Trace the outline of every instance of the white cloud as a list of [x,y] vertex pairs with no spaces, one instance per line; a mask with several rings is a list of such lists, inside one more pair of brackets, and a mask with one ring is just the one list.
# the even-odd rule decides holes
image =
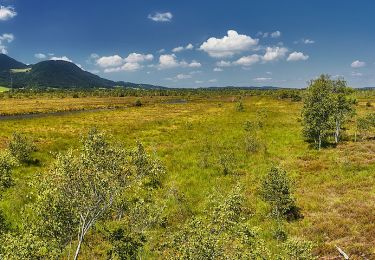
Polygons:
[[254,78],[253,81],[260,82],[264,82],[272,80],[272,78],[268,77],[257,77],[259,78]]
[[5,54],[9,53],[8,52],[6,46],[0,45],[0,53]]
[[228,30],[227,35],[222,38],[218,38],[212,37],[210,38],[201,45],[199,49],[209,54],[210,56],[215,58],[230,57],[234,55],[250,49],[258,44],[258,39],[254,39],[249,36],[245,35],[239,34],[234,30]]
[[90,54],[90,59],[98,59],[100,57],[97,53],[94,53]]
[[142,63],[153,60],[154,56],[151,54],[147,54],[131,53],[125,58],[120,57],[122,56],[116,55],[110,56],[106,56],[99,58],[96,60],[96,64],[103,68],[105,73],[117,72],[122,71],[133,72],[139,70],[144,67],[141,63]]
[[110,67],[114,67],[122,65],[123,61],[123,59],[121,56],[117,55],[114,55],[110,56],[104,56],[96,60],[96,64],[100,66],[101,67],[105,68]]
[[176,79],[180,80],[184,79],[188,79],[192,77],[191,75],[187,74],[178,74],[176,77]]
[[303,44],[314,44],[315,42],[315,41],[310,39],[306,39],[302,38],[302,39],[295,41],[294,40],[294,44],[302,43]]
[[150,14],[149,13],[148,18],[156,22],[169,22],[171,21],[173,17],[172,13],[168,12],[162,13],[157,12],[153,14]]
[[280,47],[276,46],[278,47],[268,47],[266,48],[266,52],[262,58],[264,62],[273,61],[275,61],[284,57],[288,51],[288,49],[284,47]]
[[193,44],[189,43],[185,48],[185,49],[190,50],[194,48]]
[[194,68],[201,67],[201,64],[198,62],[194,60],[190,63],[188,63],[185,61],[178,61],[176,55],[174,54],[162,54],[164,55],[160,55],[159,60],[158,69],[167,69],[179,67],[189,67]]
[[306,44],[311,44],[315,43],[315,41],[310,39],[303,39],[303,43]]
[[196,84],[200,84],[204,82],[200,80],[196,80],[195,82]]
[[173,54],[162,54],[164,55],[160,55],[159,60],[159,65],[158,65],[160,69],[164,69],[173,68],[180,66],[179,62],[177,60],[175,55]]
[[57,57],[53,56],[55,57],[51,57],[50,60],[58,60],[70,62],[74,62],[66,56]]
[[5,33],[1,35],[0,38],[0,43],[4,42],[11,43],[14,39],[15,38],[13,34],[9,33]]
[[194,47],[190,42],[187,46],[183,47],[184,46],[179,46],[173,49],[172,48],[172,52],[180,52],[186,50],[190,50],[194,48]]
[[292,52],[294,53],[290,53],[287,59],[287,61],[304,61],[308,59],[309,57],[310,56],[306,55],[301,52]]
[[17,13],[14,8],[10,6],[6,7],[4,6],[0,6],[0,19],[1,21],[5,21],[10,19],[16,16],[17,14]]
[[271,38],[279,38],[281,36],[281,32],[280,31],[276,31],[271,33],[270,34]]
[[7,48],[8,47],[4,44],[11,43],[14,39],[15,38],[13,34],[9,33],[5,33],[1,35],[0,36],[0,52],[4,54],[6,54],[8,53]]
[[235,65],[246,66],[250,66],[254,64],[259,62],[261,58],[259,55],[255,54],[251,55],[242,57],[233,63]]
[[281,36],[281,32],[277,30],[278,31],[270,32],[263,32],[261,31],[257,33],[257,36],[260,36],[264,38],[270,37],[273,38],[279,38]]
[[184,47],[182,46],[178,46],[180,47],[177,47],[173,49],[172,48],[172,52],[180,52],[184,50]]
[[164,53],[165,51],[164,47],[163,49],[158,50],[158,53]]
[[215,72],[221,72],[224,70],[222,68],[216,67],[212,70]]
[[357,61],[353,61],[351,64],[351,67],[354,68],[360,68],[366,66],[366,63],[362,61],[356,60]]
[[147,61],[149,61],[153,60],[154,56],[151,54],[146,54],[132,53],[128,55],[129,56],[125,58],[124,61],[128,63],[139,63]]
[[216,66],[221,67],[228,67],[232,65],[231,62],[227,61],[226,61],[220,60],[222,61],[216,62]]
[[189,64],[188,63],[188,67],[195,68],[201,67],[201,63],[198,62],[194,60]]
[[363,76],[363,74],[358,72],[352,72],[351,75],[355,77],[359,77]]
[[38,59],[46,59],[47,57],[48,56],[42,53],[36,53],[35,55],[34,53],[34,57]]
[[212,83],[217,82],[217,79],[212,79],[208,80],[208,82]]

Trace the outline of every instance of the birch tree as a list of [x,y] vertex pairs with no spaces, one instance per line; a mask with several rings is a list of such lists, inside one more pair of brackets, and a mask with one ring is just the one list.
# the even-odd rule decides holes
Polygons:
[[305,137],[313,140],[317,146],[318,150],[320,150],[323,140],[325,139],[332,128],[332,121],[333,99],[332,93],[333,89],[333,84],[328,75],[321,75],[319,78],[310,82],[304,102],[303,111],[302,113],[304,121],[304,129],[303,129]]

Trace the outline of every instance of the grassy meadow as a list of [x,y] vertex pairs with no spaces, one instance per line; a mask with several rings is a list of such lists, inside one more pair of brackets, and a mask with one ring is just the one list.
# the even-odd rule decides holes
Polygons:
[[0,85],[0,92],[4,92],[9,90],[9,89],[5,87],[1,87]]
[[[260,235],[275,253],[279,250],[278,243],[272,236],[277,223],[268,216],[268,206],[258,195],[260,182],[272,165],[279,165],[285,169],[292,180],[295,197],[303,215],[302,219],[284,223],[289,235],[312,241],[316,244],[314,252],[319,258],[332,259],[339,256],[335,246],[339,246],[354,259],[375,258],[375,195],[375,140],[353,141],[353,122],[349,123],[346,140],[336,147],[330,146],[318,151],[312,148],[302,137],[301,113],[302,103],[270,96],[245,96],[241,98],[244,110],[237,112],[236,105],[240,95],[223,95],[208,97],[132,97],[42,98],[38,99],[22,98],[17,99],[5,98],[0,100],[0,115],[8,115],[83,110],[76,113],[50,114],[31,117],[0,118],[0,149],[4,149],[13,132],[17,131],[31,138],[39,149],[32,155],[39,163],[17,167],[14,173],[15,184],[4,193],[0,205],[6,218],[14,228],[21,224],[22,208],[30,202],[30,182],[49,167],[57,153],[78,146],[80,138],[91,128],[95,127],[107,133],[112,141],[122,143],[127,147],[133,147],[141,140],[148,152],[155,154],[165,165],[167,173],[163,181],[163,188],[158,191],[160,197],[165,202],[169,228],[177,228],[191,216],[204,214],[211,194],[226,194],[238,183],[243,185],[247,205],[252,211],[251,222],[260,229]],[[264,124],[257,134],[262,147],[256,152],[246,152],[246,121],[253,121],[260,117]],[[100,236],[90,234],[82,250],[82,259],[102,259],[105,245],[100,242]],[[143,254],[145,258],[157,258],[152,248],[163,239],[163,229],[150,230]],[[357,106],[357,114],[375,112],[374,107],[365,106],[368,98],[361,97]],[[231,158],[229,164],[230,174],[224,175],[220,163],[222,156]],[[181,201],[167,195],[175,190],[185,198]],[[133,105],[138,98],[144,105],[139,107]]]

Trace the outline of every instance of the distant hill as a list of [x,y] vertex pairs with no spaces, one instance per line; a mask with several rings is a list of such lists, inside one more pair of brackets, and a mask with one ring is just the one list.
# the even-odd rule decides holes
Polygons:
[[8,72],[12,69],[23,69],[27,68],[27,65],[12,58],[4,54],[0,54],[0,72]]
[[122,81],[118,82],[102,78],[89,72],[83,70],[73,63],[60,60],[53,60],[43,61],[33,65],[26,65],[4,54],[0,54],[0,86],[12,86],[14,88],[37,87],[66,88],[109,88],[117,86],[151,89],[159,89],[163,87],[146,84],[140,84]]

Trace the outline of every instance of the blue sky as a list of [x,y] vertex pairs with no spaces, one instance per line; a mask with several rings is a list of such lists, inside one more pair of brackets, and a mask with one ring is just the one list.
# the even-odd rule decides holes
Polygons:
[[374,69],[375,65],[375,1],[354,1],[349,0],[281,1],[187,1],[165,0],[104,1],[72,0],[56,1],[34,0],[2,0],[0,4],[0,47],[1,51],[23,62],[32,64],[47,59],[66,59],[78,64],[84,69],[109,79],[162,85],[172,87],[224,86],[228,85],[245,86],[259,86],[268,85],[284,87],[305,87],[307,81],[322,73],[328,73],[335,77],[343,76],[352,87],[375,87]]

